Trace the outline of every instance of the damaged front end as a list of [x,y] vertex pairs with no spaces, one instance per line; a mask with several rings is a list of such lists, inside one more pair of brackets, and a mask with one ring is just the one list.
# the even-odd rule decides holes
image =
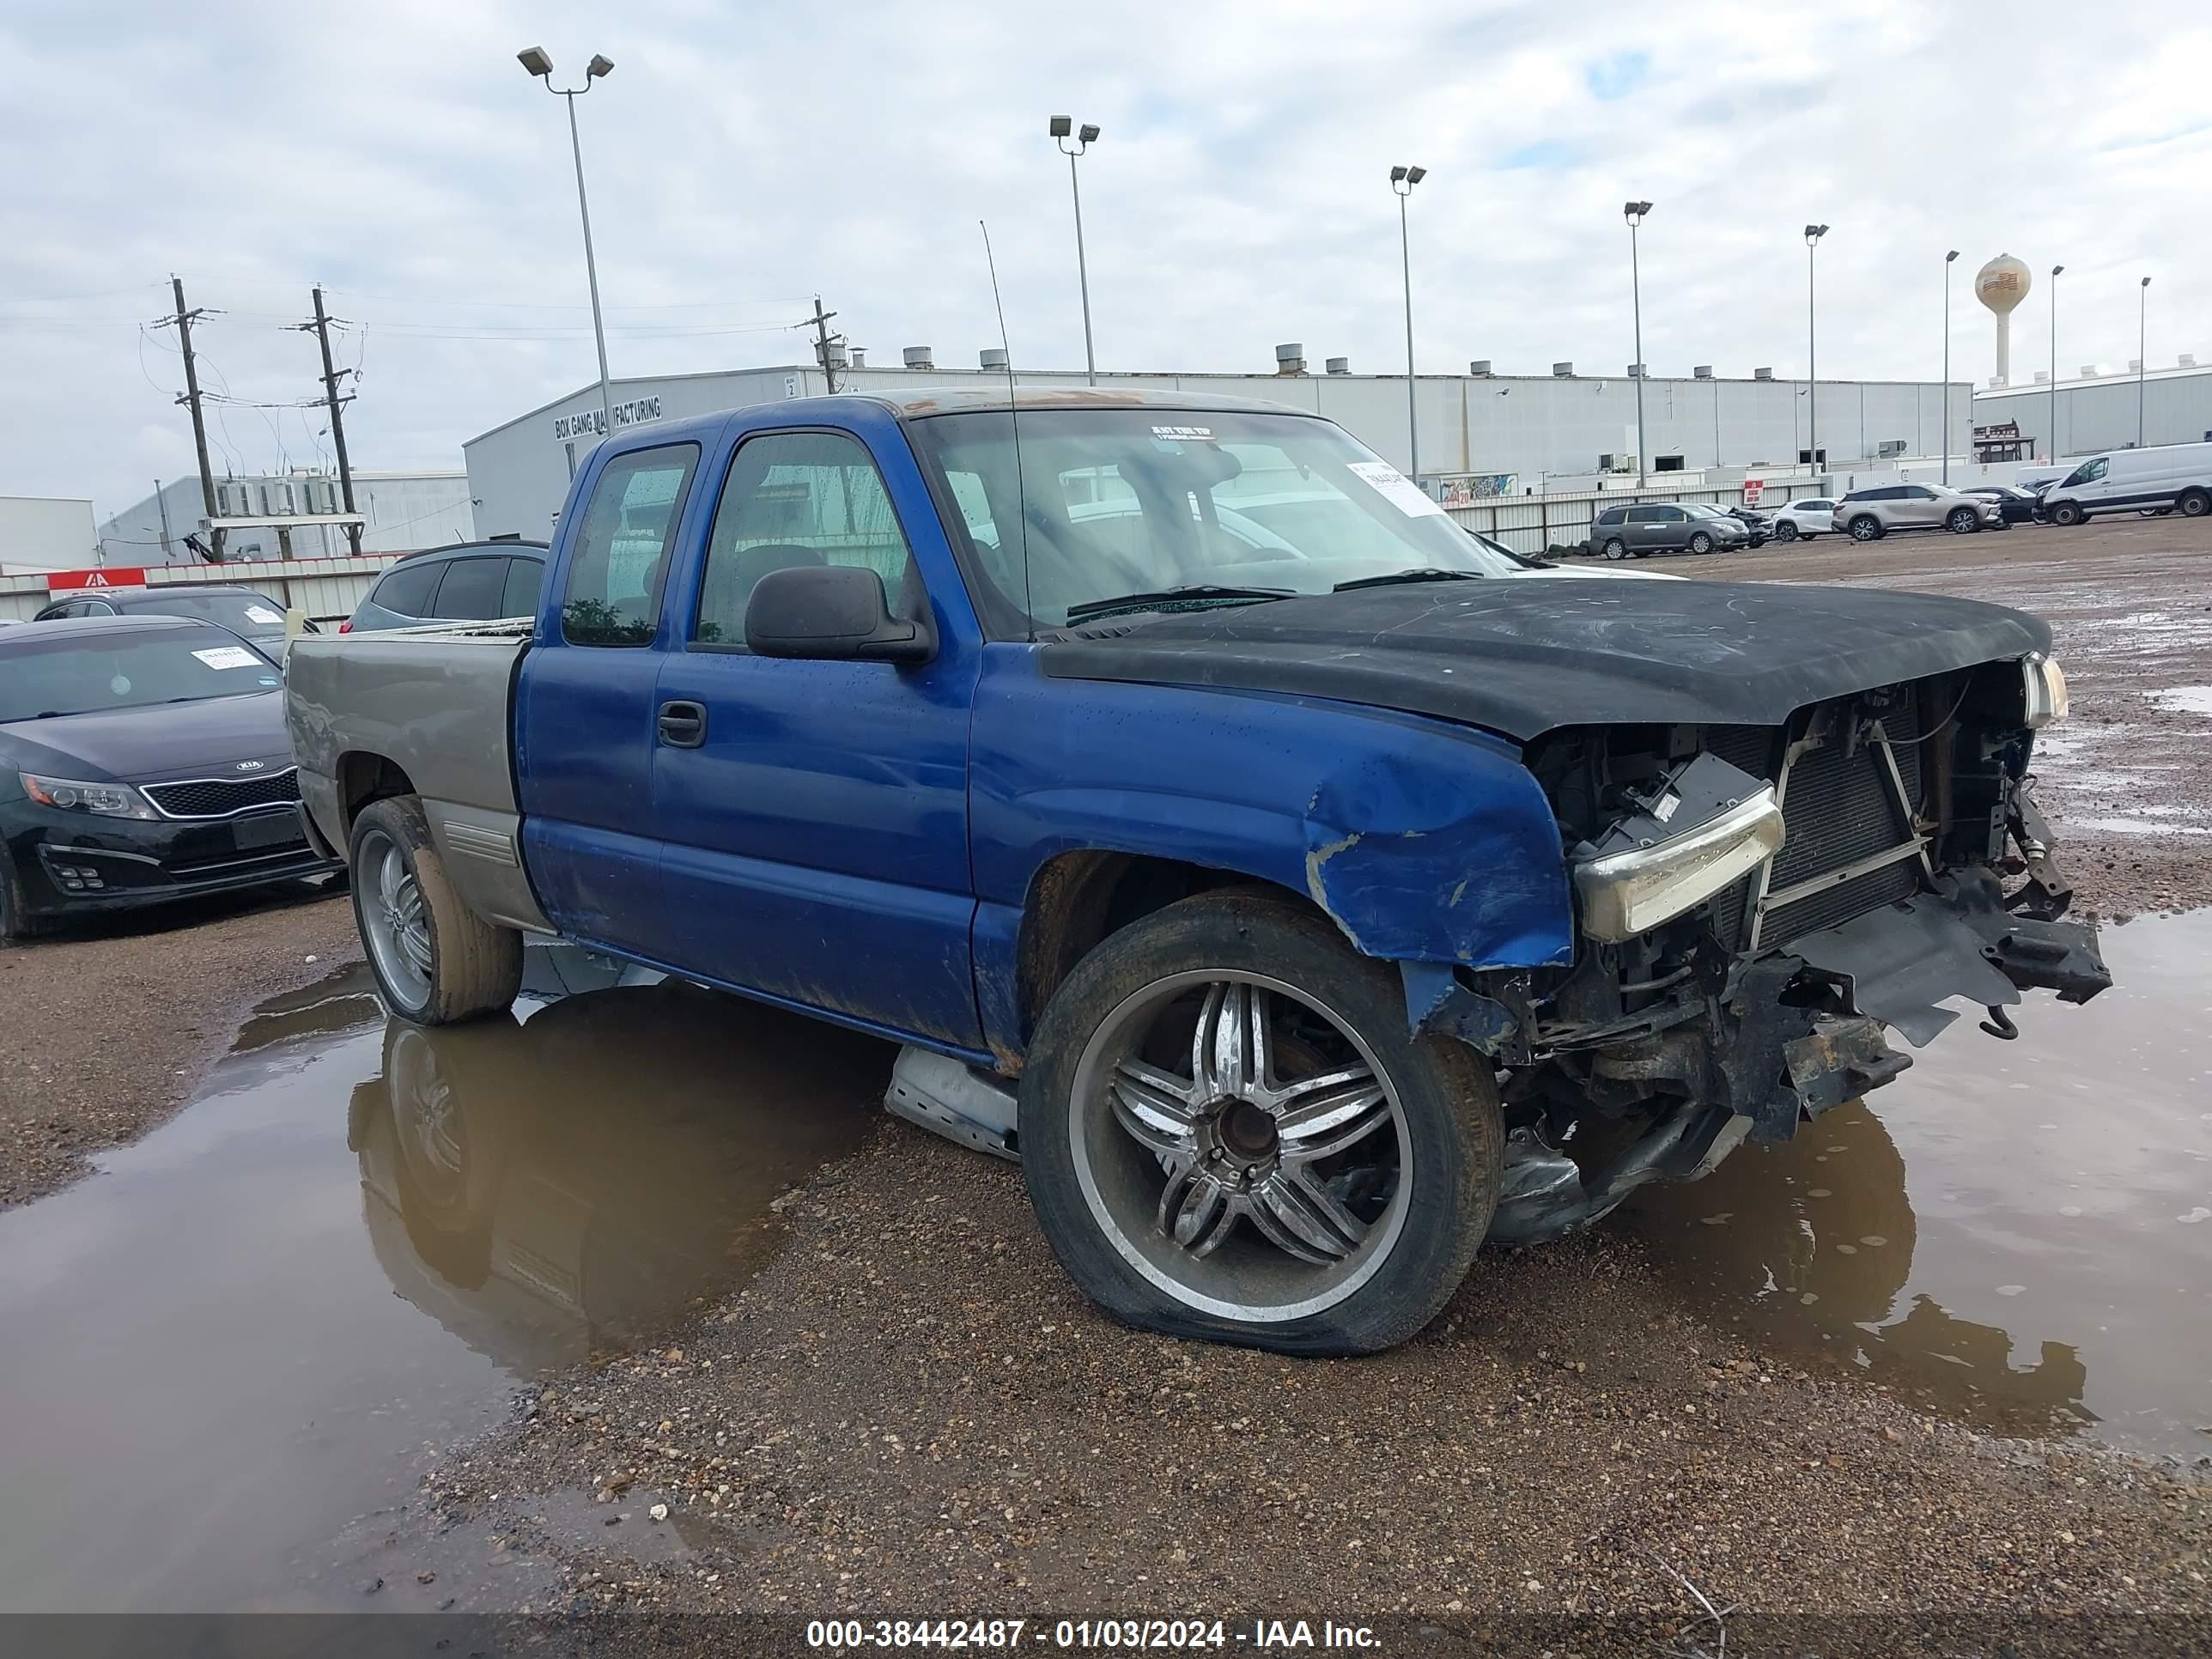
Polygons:
[[1583,727],[1552,734],[1531,747],[1528,762],[1555,806],[1575,876],[1582,939],[1571,969],[1481,974],[1408,964],[1406,988],[1416,1026],[1468,1041],[1498,1065],[1507,1109],[1508,1163],[1492,1238],[1524,1243],[1561,1236],[1603,1216],[1645,1181],[1700,1177],[1743,1141],[1780,1142],[1820,1113],[1891,1080],[1911,1065],[1886,1034],[1923,1046],[1957,1018],[1954,1000],[1982,1006],[1993,1036],[2016,1036],[2006,1010],[2030,987],[2083,1002],[2111,983],[2092,925],[2063,921],[2071,895],[2052,861],[2053,836],[2031,798],[2027,769],[2035,730],[2064,714],[2065,688],[2055,665],[2037,655],[1869,690],[1801,708],[1783,728],[1700,726]]

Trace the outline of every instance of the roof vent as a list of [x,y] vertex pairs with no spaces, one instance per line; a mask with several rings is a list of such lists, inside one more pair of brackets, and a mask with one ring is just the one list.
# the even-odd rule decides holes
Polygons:
[[1555,378],[1569,378],[1574,376],[1574,366],[1571,361],[1566,362],[1555,362],[1551,371]]
[[981,367],[986,370],[1004,372],[1010,367],[1008,352],[1004,348],[986,348],[980,352],[979,360]]
[[1275,349],[1277,375],[1290,376],[1306,374],[1306,363],[1303,344],[1297,343],[1278,344]]
[[1340,356],[1327,358],[1325,365],[1327,373],[1331,375],[1348,375],[1350,372],[1348,357]]
[[2194,368],[2197,367],[2195,356],[2191,354],[2183,353],[2179,356],[2177,367],[2183,368]]
[[1699,365],[1693,368],[1693,379],[1710,380],[1714,378],[1712,365]]
[[1483,359],[1471,361],[1468,367],[1470,375],[1481,378],[1492,377],[1493,372],[1492,360]]
[[2045,370],[2036,370],[2034,374],[2034,383],[2038,385],[2045,385],[2049,383],[2050,378],[2049,371]]
[[2092,379],[2098,378],[2100,373],[2098,365],[2092,363],[2080,365],[2079,377],[2084,379]]
[[2130,373],[2141,373],[2143,368],[2143,362],[2141,358],[2128,360],[2128,369]]
[[866,368],[866,348],[856,346],[848,348],[848,353],[849,367],[856,369]]
[[1753,380],[1759,381],[1772,381],[1774,378],[1772,367],[1759,367],[1753,369]]
[[904,367],[908,369],[930,370],[934,368],[933,347],[926,345],[905,347],[902,355]]

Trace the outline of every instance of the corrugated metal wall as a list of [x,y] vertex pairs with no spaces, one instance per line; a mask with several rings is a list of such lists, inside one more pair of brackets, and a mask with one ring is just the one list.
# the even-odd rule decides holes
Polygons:
[[[177,584],[243,586],[305,611],[310,620],[330,624],[349,617],[380,574],[397,559],[396,554],[349,558],[154,568],[146,571],[149,587]],[[0,617],[26,621],[50,601],[46,575],[0,576]]]

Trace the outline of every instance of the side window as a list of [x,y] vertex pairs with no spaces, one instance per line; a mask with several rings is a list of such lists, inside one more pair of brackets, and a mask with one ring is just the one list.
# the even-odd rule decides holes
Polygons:
[[498,615],[502,617],[534,617],[538,611],[544,568],[542,560],[517,556],[507,561],[507,573]]
[[1607,526],[1617,526],[1624,522],[1626,516],[1626,509],[1619,507],[1609,507],[1601,514],[1596,521],[1599,525]]
[[2097,482],[2105,478],[2109,470],[2108,459],[2100,457],[2085,463],[2075,470],[2064,482],[2068,487]]
[[848,434],[825,431],[769,433],[745,440],[733,459],[711,531],[694,638],[703,644],[743,645],[745,610],[760,580],[775,570],[806,566],[861,566],[878,572],[894,605],[904,610],[919,600],[921,588],[908,544],[879,474],[865,447]]
[[431,615],[442,620],[488,620],[502,615],[498,605],[505,585],[507,560],[499,556],[455,559],[448,563],[434,598]]
[[439,561],[398,565],[391,569],[372,591],[370,598],[378,606],[405,617],[421,617],[428,615],[432,594],[443,568]]
[[1905,493],[1908,499],[1924,501],[1936,499],[1936,491],[1927,487],[1916,485],[1909,488]]
[[1626,522],[1633,524],[1656,522],[1658,509],[1641,507],[1627,509],[1625,515]]
[[1690,516],[1680,507],[1659,507],[1650,510],[1656,522],[1675,524],[1685,522]]
[[696,444],[678,444],[622,454],[611,459],[595,483],[570,559],[562,611],[563,636],[570,644],[635,647],[650,643],[657,625],[666,561],[700,450]]

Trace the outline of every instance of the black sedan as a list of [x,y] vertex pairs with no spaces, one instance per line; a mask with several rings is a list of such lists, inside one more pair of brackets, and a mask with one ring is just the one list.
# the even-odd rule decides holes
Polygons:
[[27,936],[57,917],[322,875],[342,866],[307,840],[286,728],[282,671],[270,657],[222,627],[181,617],[118,617],[59,620],[0,632],[0,942]]
[[[171,584],[142,588],[111,588],[77,592],[49,604],[33,619],[40,622],[69,618],[148,615],[197,618],[217,623],[281,659],[285,636],[285,606],[283,602],[254,591],[233,586]],[[312,622],[304,624],[307,632],[319,632]]]
[[2034,491],[2010,486],[1979,486],[1963,490],[1966,495],[1997,503],[2005,525],[2041,520],[2041,496]]

